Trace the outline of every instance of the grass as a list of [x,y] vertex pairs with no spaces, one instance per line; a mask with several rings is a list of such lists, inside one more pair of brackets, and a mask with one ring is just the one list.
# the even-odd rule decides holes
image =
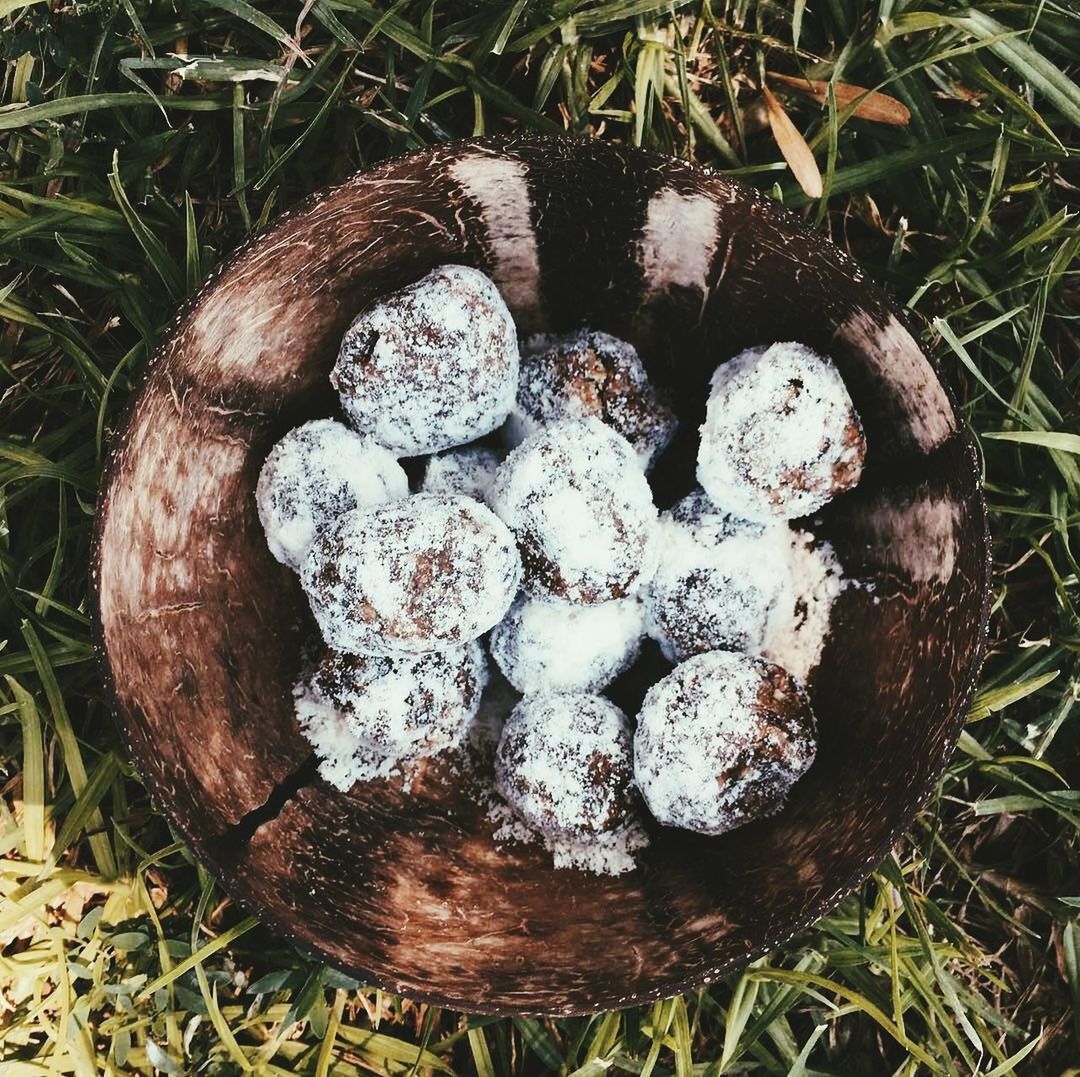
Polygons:
[[[1076,183],[1080,18],[1069,0],[962,4],[947,0],[519,0],[515,3],[209,0],[0,3],[4,73],[0,145],[0,765],[0,1068],[5,1077],[57,1073],[317,1074],[463,1072],[1061,1075],[1080,1069],[1080,769],[1078,765],[1080,440]],[[722,168],[793,206],[855,256],[908,309],[959,395],[981,451],[996,546],[991,656],[955,760],[908,836],[858,893],[786,947],[724,983],[644,1009],[562,1021],[496,1020],[419,1007],[314,965],[234,908],[170,833],[122,756],[91,660],[86,595],[88,539],[99,470],[126,396],[177,305],[245,235],[303,196],[381,158],[448,137],[516,128],[632,141]]]

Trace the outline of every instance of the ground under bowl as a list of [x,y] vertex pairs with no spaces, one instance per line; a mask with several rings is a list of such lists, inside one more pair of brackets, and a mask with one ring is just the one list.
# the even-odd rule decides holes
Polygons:
[[[99,507],[93,576],[99,652],[110,693],[133,759],[161,808],[230,893],[303,949],[388,990],[472,1011],[556,1014],[620,1007],[683,991],[751,962],[851,893],[911,821],[952,752],[981,661],[987,616],[988,544],[976,457],[939,377],[886,299],[837,248],[758,193],[679,161],[605,143],[515,137],[438,146],[373,168],[287,212],[222,267],[186,307],[145,376],[115,447]],[[863,483],[823,511],[819,526],[862,587],[845,591],[811,692],[822,735],[818,760],[780,815],[716,839],[661,831],[635,872],[612,879],[553,869],[543,849],[495,845],[490,822],[446,771],[434,766],[409,796],[383,782],[340,793],[314,776],[291,710],[304,602],[294,577],[269,556],[252,495],[259,467],[272,442],[295,423],[333,410],[327,375],[344,329],[365,303],[448,261],[478,265],[498,283],[523,333],[588,325],[635,341],[654,379],[674,393],[686,432],[656,473],[661,498],[672,502],[692,485],[694,439],[714,366],[746,345],[797,338],[834,356],[865,424],[870,453]]]

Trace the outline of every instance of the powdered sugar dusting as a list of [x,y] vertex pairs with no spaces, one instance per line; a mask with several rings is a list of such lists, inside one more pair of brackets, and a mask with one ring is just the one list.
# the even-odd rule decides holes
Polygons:
[[787,537],[785,584],[770,612],[762,653],[801,681],[808,681],[819,663],[824,646],[830,632],[833,605],[841,593],[855,582],[844,578],[842,568],[832,546],[827,542],[818,540],[808,531],[791,530]]
[[650,384],[640,358],[632,345],[600,331],[580,330],[567,336],[531,341],[538,345],[523,353],[516,404],[503,430],[507,444],[513,447],[551,422],[594,416],[603,420],[631,443],[646,468],[670,442],[678,423],[675,415]]
[[493,630],[490,640],[491,654],[509,681],[519,692],[528,695],[550,692],[598,692],[630,666],[638,655],[644,628],[643,606],[635,597],[588,605],[574,604],[559,600],[519,598],[502,622]]
[[624,819],[630,806],[630,726],[622,710],[600,696],[582,694],[550,694],[521,701],[506,721],[496,755],[496,787],[524,820],[538,830],[580,838],[610,831]]
[[740,650],[758,654],[764,646],[767,625],[771,611],[789,585],[787,558],[790,534],[785,524],[759,525],[737,520],[708,505],[694,516],[683,502],[661,517],[659,565],[646,591],[648,630],[669,660],[676,662],[698,653],[719,649]]
[[257,508],[270,550],[277,560],[295,569],[301,564],[318,530],[325,527],[346,511],[407,496],[408,477],[392,455],[385,449],[330,419],[310,421],[291,431],[276,443],[264,462],[256,488]]
[[646,592],[647,628],[670,661],[677,662],[696,654],[719,649],[766,655],[801,680],[806,680],[817,665],[830,630],[832,606],[847,583],[832,547],[804,530],[794,530],[785,522],[761,524],[738,520],[714,506],[702,491],[694,491],[661,517],[659,566]]
[[555,423],[529,438],[510,454],[498,472],[491,505],[516,535],[523,557],[525,589],[532,595],[547,594],[577,602],[595,602],[632,595],[655,568],[656,511],[649,487],[631,445],[596,418]]
[[490,504],[492,488],[497,470],[503,460],[504,454],[495,449],[477,445],[467,445],[430,457],[427,461],[421,487],[422,492],[446,494],[458,494],[473,498],[486,504]]
[[489,509],[466,497],[420,493],[398,502],[346,514],[314,542],[302,567],[301,580],[326,643],[338,651],[373,654],[436,650],[474,639],[498,622],[511,604],[521,579],[521,565],[513,535]]
[[796,518],[816,511],[837,494],[854,486],[860,478],[866,443],[844,381],[831,360],[798,343],[781,343],[747,350],[721,366],[714,373],[698,457],[698,479],[710,498],[719,506],[743,519],[764,521]]
[[539,841],[551,855],[555,869],[574,869],[601,876],[616,876],[634,870],[637,866],[636,853],[649,845],[648,835],[638,819],[632,819],[609,834],[599,835],[587,840],[575,840],[536,832],[514,814],[513,809],[504,801],[495,796],[489,804],[488,817],[495,826],[494,837],[496,842],[526,844]]
[[778,811],[791,787],[812,764],[816,749],[814,720],[801,686],[782,669],[761,659],[728,652],[714,651],[688,659],[648,691],[639,714],[634,744],[635,780],[653,816],[661,823],[715,835]]
[[301,679],[294,689],[296,721],[319,757],[321,776],[344,791],[356,783],[401,772],[404,763],[432,756],[458,743],[477,713],[487,679],[487,665],[481,645],[477,642],[446,651],[397,657],[363,656],[329,653],[312,673]]
[[483,807],[493,826],[493,838],[499,844],[541,844],[551,856],[555,868],[580,870],[599,875],[617,875],[636,868],[635,853],[648,845],[648,837],[636,810],[609,832],[577,838],[565,834],[543,833],[526,823],[495,789],[493,769],[495,753],[507,719],[521,699],[496,672],[490,680],[477,713],[468,725],[461,743],[461,750],[454,756],[461,779],[469,785],[471,794]]
[[440,266],[417,283],[375,302],[359,315],[345,335],[330,379],[340,395],[342,407],[354,428],[406,457],[455,447],[485,435],[501,425],[514,403],[518,373],[517,337],[514,322],[495,285],[480,271],[464,266]]
[[[714,835],[776,812],[815,757],[815,725],[803,685],[819,663],[835,601],[848,583],[831,546],[790,525],[859,481],[866,446],[850,397],[832,361],[797,343],[754,346],[715,371],[698,456],[699,488],[659,518],[644,471],[671,440],[676,417],[657,396],[632,345],[591,329],[526,341],[519,360],[515,323],[493,282],[474,269],[444,265],[410,287],[373,303],[349,328],[331,378],[357,434],[328,419],[306,424],[276,446],[259,477],[258,508],[274,555],[297,569],[329,652],[294,686],[295,715],[327,781],[345,791],[358,782],[420,774],[421,760],[453,748],[450,772],[471,784],[495,827],[495,841],[542,842],[555,867],[610,875],[630,871],[647,842],[641,799],[661,824]],[[894,555],[920,583],[951,573],[956,507],[915,498],[909,507],[864,514],[880,552],[893,557],[889,536],[907,527]],[[716,231],[673,253],[657,244],[668,214],[714,222],[714,209],[667,190],[652,198],[641,251],[647,296],[673,286],[705,289]],[[676,669],[649,689],[634,726],[600,691],[636,661],[646,627]],[[470,157],[457,178],[482,203],[500,281],[516,262],[511,235],[492,215],[501,167]],[[419,493],[409,498],[405,474],[390,453],[429,454]],[[472,441],[493,431],[508,416],[509,455]],[[479,636],[491,628],[490,651],[504,675],[492,683]],[[538,315],[538,293],[512,295],[514,309]]]

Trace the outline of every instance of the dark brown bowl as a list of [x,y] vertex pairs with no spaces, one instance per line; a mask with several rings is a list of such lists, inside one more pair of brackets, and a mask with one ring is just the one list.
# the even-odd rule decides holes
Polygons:
[[[94,586],[100,658],[133,759],[160,806],[230,893],[302,948],[385,989],[475,1012],[565,1014],[626,1006],[683,991],[749,963],[813,921],[853,890],[909,824],[952,752],[980,665],[988,613],[988,540],[976,458],[939,377],[886,299],[836,247],[752,190],[675,160],[605,143],[526,138],[443,145],[379,166],[285,214],[220,269],[187,307],[148,371],[112,458],[97,519]],[[779,816],[713,840],[662,830],[635,872],[614,879],[554,870],[542,849],[495,845],[491,825],[445,768],[433,767],[409,796],[381,781],[342,794],[315,777],[290,706],[304,602],[294,576],[271,559],[257,521],[253,493],[258,468],[274,439],[298,421],[333,410],[326,377],[345,327],[367,301],[450,261],[477,264],[497,281],[524,332],[589,325],[636,341],[655,379],[674,391],[686,433],[657,471],[658,494],[670,502],[692,485],[694,441],[710,373],[720,360],[746,345],[797,338],[836,357],[869,436],[869,463],[862,485],[824,510],[821,525],[849,571],[873,586],[845,591],[812,693],[822,732],[818,760]]]

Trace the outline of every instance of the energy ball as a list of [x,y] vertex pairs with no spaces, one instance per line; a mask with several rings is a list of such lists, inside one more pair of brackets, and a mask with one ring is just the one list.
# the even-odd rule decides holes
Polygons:
[[642,604],[634,597],[589,605],[582,605],[548,599],[520,598],[492,633],[489,642],[491,655],[513,687],[526,696],[545,693],[598,692],[628,668],[639,654],[644,629]]
[[648,690],[640,711],[634,742],[635,781],[652,815],[662,824],[710,835],[722,834],[752,820],[770,816],[780,809],[789,791],[812,764],[816,749],[815,722],[803,687],[782,668],[763,659],[718,650],[689,659]]
[[354,509],[404,497],[409,492],[406,473],[387,450],[333,420],[323,419],[306,423],[285,435],[271,450],[262,467],[256,487],[257,510],[272,554],[280,562],[298,570],[317,532],[332,523],[338,516]]
[[508,456],[497,474],[491,505],[516,535],[522,558],[525,590],[530,594],[590,604],[633,595],[655,566],[657,514],[647,482],[631,444],[596,418],[557,422],[528,438]]
[[645,591],[648,631],[669,660],[678,663],[693,655],[719,649],[761,653],[766,646],[771,615],[791,589],[790,555],[792,534],[785,523],[761,524],[736,519],[716,508],[701,491],[695,491],[661,516],[658,566]]
[[515,324],[495,285],[480,270],[449,264],[438,268],[416,283],[375,301],[357,317],[346,333],[331,378],[350,424],[402,457],[432,453],[469,442],[501,426],[515,401],[519,362]]
[[522,820],[546,838],[584,840],[613,832],[628,819],[632,811],[631,729],[624,714],[613,704],[599,696],[583,694],[551,694],[524,700],[513,709],[504,727],[495,758],[496,788]]
[[585,330],[546,342],[546,346],[523,355],[516,403],[504,431],[508,442],[513,447],[551,422],[595,416],[605,422],[629,441],[647,468],[672,439],[678,422],[673,411],[657,397],[634,346],[605,333]]
[[446,494],[460,494],[485,503],[490,503],[493,483],[504,454],[488,447],[469,445],[432,456],[427,460],[421,486],[423,492]]
[[329,652],[313,674],[294,688],[295,711],[298,722],[322,761],[320,773],[339,788],[348,789],[355,781],[388,774],[401,762],[431,756],[458,743],[477,713],[487,679],[487,665],[481,645],[476,641],[444,651],[390,657]]
[[862,427],[840,373],[830,359],[801,344],[792,342],[748,349],[718,368],[713,375],[698,457],[697,478],[712,501],[737,517],[762,522],[795,518],[815,512],[835,496],[858,484],[867,450]]
[[346,653],[385,654],[439,650],[474,639],[500,621],[516,595],[521,577],[521,563],[512,533],[489,509],[466,497],[420,493],[393,503],[344,514],[332,528],[317,536],[301,568],[301,581],[327,646]]

